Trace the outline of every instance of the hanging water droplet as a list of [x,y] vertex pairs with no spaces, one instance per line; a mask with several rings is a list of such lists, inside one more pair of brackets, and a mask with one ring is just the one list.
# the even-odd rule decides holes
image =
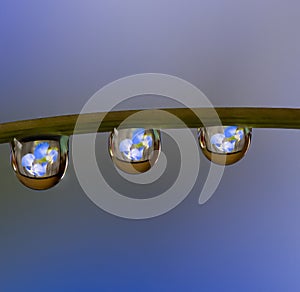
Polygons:
[[147,171],[154,165],[158,158],[160,151],[161,147],[160,142],[160,131],[153,129],[131,128],[129,129],[114,129],[110,136],[109,141],[109,152],[112,159],[116,167],[125,172],[131,174],[136,174],[143,173]]
[[217,164],[225,165],[229,165],[235,163],[244,157],[249,147],[251,140],[251,128],[244,128],[236,126],[212,126],[210,127],[202,128],[198,129],[198,136],[200,147],[205,156],[211,161]]
[[40,190],[44,190],[52,187],[58,183],[63,177],[66,171],[68,160],[68,142],[69,138],[66,136],[52,136],[50,137],[31,137],[19,139],[15,139],[11,144],[11,163],[18,179],[23,184],[31,189]]

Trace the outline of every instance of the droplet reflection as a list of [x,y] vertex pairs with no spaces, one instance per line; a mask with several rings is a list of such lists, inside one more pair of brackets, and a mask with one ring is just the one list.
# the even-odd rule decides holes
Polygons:
[[109,141],[109,152],[112,159],[116,167],[125,172],[130,174],[134,174],[143,173],[147,171],[154,165],[158,158],[160,151],[161,147],[160,142],[160,131],[154,129],[132,128],[130,129],[114,129],[110,136]]
[[19,139],[15,139],[11,144],[11,163],[18,179],[19,179],[22,184],[32,189],[39,190],[44,190],[52,187],[58,183],[63,177],[67,168],[68,158],[68,137],[64,136],[52,136],[50,137],[31,137]]
[[198,135],[200,147],[204,155],[211,161],[217,164],[224,165],[229,165],[235,163],[244,157],[249,147],[251,140],[251,128],[244,128],[236,126],[212,126],[210,127],[202,128],[198,129]]

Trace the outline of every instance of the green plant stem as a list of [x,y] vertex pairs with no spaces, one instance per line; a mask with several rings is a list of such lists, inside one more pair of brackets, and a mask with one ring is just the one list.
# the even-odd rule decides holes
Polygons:
[[[0,124],[0,143],[5,143],[9,142],[14,138],[44,135],[70,135],[94,132],[96,128],[98,132],[107,132],[118,126],[128,117],[140,111],[141,110],[129,110],[127,111],[115,111],[107,113],[95,113],[85,114],[80,116],[81,123],[79,127],[74,130],[78,115],[71,115],[59,116],[12,122]],[[273,128],[300,129],[300,109],[290,108],[247,108],[229,107],[227,108],[215,108],[223,125],[230,125],[245,126],[253,128]],[[142,119],[140,115],[131,119],[126,125],[126,127],[138,127],[164,129],[165,128],[182,128],[182,123],[176,123],[176,120],[167,118],[162,111],[166,111],[181,119],[189,128],[197,128],[203,126],[201,120],[204,121],[206,126],[211,126],[218,123],[213,110],[208,108],[198,108],[193,110],[185,108],[170,108],[168,109],[161,109],[161,111],[155,111],[150,115],[152,119]],[[100,125],[99,124],[99,119],[103,119]],[[194,110],[197,114],[195,116]]]

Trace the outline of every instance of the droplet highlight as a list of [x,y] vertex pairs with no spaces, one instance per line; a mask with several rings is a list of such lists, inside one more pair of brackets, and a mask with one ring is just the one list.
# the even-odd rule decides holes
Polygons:
[[236,163],[244,157],[250,145],[251,141],[251,129],[246,127],[230,126],[212,126],[210,127],[202,128],[198,129],[198,136],[200,147],[204,155],[211,161],[217,164],[224,165],[228,165]]
[[16,175],[20,182],[31,189],[40,190],[45,190],[50,188],[57,184],[63,177],[66,171],[68,162],[68,143],[69,137],[65,136],[49,136],[47,137],[29,137],[18,139],[15,138],[11,143],[11,163]]
[[149,170],[156,162],[158,158],[161,149],[160,136],[160,131],[155,129],[133,128],[128,129],[114,129],[109,138],[109,153],[116,167],[121,170],[127,173],[132,174],[136,174],[143,173]]

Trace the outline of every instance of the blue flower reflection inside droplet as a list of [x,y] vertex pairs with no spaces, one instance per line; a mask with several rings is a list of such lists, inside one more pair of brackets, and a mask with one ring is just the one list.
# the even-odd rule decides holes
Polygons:
[[143,158],[145,150],[151,147],[153,143],[153,139],[151,135],[146,133],[145,129],[141,128],[138,128],[133,131],[131,139],[127,138],[122,140],[119,145],[119,150],[124,156],[126,158],[132,161],[133,162],[139,161]]
[[230,127],[226,127],[224,130],[224,134],[226,138],[229,138],[235,135],[236,133],[237,127],[235,126],[228,126]]
[[58,148],[54,147],[50,147],[49,143],[45,142],[38,142],[35,147],[33,153],[29,153],[23,156],[21,161],[22,165],[28,173],[36,177],[42,177],[46,175],[47,171],[47,167],[57,161],[58,155]]
[[217,133],[215,134],[211,137],[210,142],[216,149],[217,150],[224,153],[230,153],[235,151],[235,149],[236,143],[240,141],[244,136],[244,130],[241,128],[236,127],[238,126],[227,126],[229,127],[224,127],[223,133]]

